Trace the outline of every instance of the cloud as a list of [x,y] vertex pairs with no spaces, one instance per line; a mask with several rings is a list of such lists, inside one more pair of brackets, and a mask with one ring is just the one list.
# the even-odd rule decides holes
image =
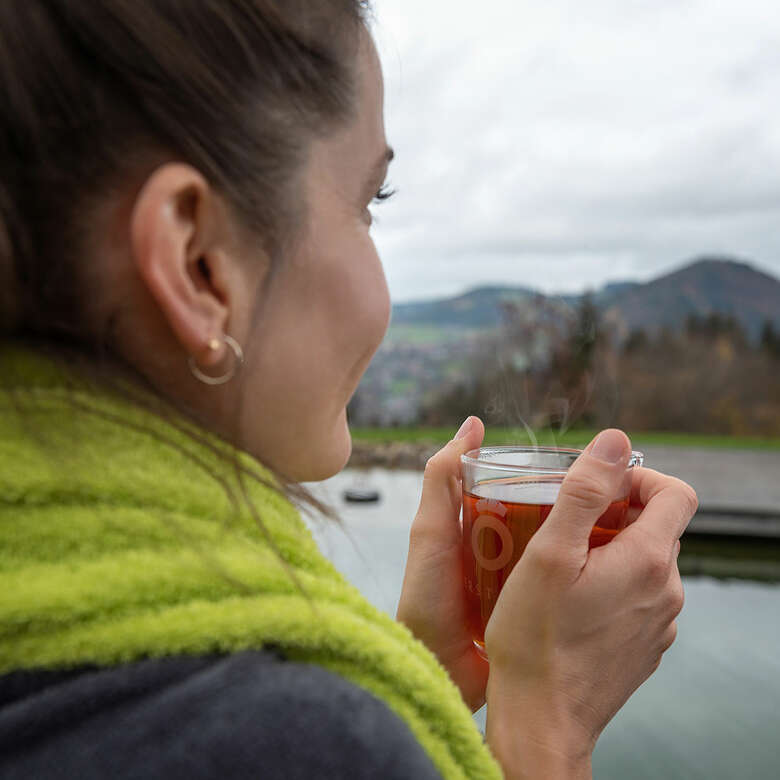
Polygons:
[[674,0],[593,0],[589,2],[496,0],[487,6],[455,1],[378,0],[376,36],[385,75],[387,136],[397,153],[388,180],[400,190],[394,199],[375,210],[379,221],[373,231],[396,301],[453,293],[480,283],[522,284],[550,291],[579,290],[618,277],[648,279],[699,253],[717,251],[742,255],[777,275],[780,271],[780,13],[769,0]]

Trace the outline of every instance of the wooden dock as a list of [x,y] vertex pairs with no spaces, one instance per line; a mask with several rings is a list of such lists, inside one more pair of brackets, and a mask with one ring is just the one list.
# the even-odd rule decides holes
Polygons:
[[678,563],[681,574],[688,576],[711,576],[719,578],[733,578],[780,582],[780,512],[762,509],[702,506],[689,525],[681,540],[681,549]]
[[700,536],[712,537],[717,536],[723,536],[728,538],[743,537],[756,537],[776,539],[780,539],[780,512],[762,509],[706,507],[700,507],[685,533],[685,537],[690,538]]

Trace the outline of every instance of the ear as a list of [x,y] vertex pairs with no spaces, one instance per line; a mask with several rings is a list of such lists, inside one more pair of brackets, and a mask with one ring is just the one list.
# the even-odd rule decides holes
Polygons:
[[[134,262],[142,279],[184,350],[204,367],[216,365],[223,357],[226,349],[223,339],[230,311],[231,291],[237,281],[230,276],[238,272],[218,240],[225,232],[220,221],[225,219],[225,212],[205,178],[193,167],[180,163],[165,163],[151,174],[136,197],[130,221],[130,238]],[[218,350],[209,348],[209,342],[216,337],[220,345]]]

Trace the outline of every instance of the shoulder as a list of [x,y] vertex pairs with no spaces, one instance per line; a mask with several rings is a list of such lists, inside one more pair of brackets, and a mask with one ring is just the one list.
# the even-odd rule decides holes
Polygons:
[[[287,661],[273,652],[248,651],[226,656],[202,658],[181,657],[146,661],[112,669],[87,671],[55,683],[0,709],[0,754],[5,755],[10,776],[46,777],[46,767],[58,767],[57,776],[130,778],[183,776],[197,778],[261,776],[270,780],[304,778],[440,778],[429,759],[404,722],[379,699],[345,679],[318,666]],[[14,715],[26,738],[24,751],[18,742],[14,760],[3,743]]]

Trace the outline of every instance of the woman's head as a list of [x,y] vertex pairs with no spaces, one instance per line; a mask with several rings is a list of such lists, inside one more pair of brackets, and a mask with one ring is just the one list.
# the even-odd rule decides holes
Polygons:
[[[316,479],[338,471],[350,453],[344,408],[386,328],[390,307],[383,273],[370,235],[368,205],[382,182],[389,156],[383,128],[381,68],[365,23],[365,4],[354,0],[195,2],[112,0],[76,3],[32,1],[0,9],[0,97],[6,107],[0,120],[0,226],[0,271],[18,302],[10,325],[17,331],[80,342],[89,350],[103,343],[165,395],[291,479]],[[187,367],[190,354],[206,373],[220,373],[232,357],[222,338],[227,332],[244,347],[245,365],[229,383],[214,387],[199,383]],[[10,320],[10,306],[0,298],[0,318]],[[215,336],[221,345],[215,353],[208,345]]]

